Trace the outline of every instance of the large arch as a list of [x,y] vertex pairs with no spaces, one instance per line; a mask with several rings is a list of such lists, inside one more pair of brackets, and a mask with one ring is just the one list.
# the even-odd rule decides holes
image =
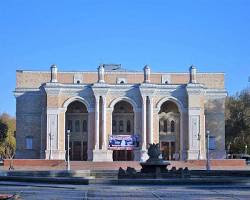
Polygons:
[[68,142],[67,131],[65,131],[65,144],[66,150],[70,147],[70,160],[87,160],[88,158],[87,154],[88,140],[89,125],[88,112],[88,107],[85,105],[89,105],[82,99],[84,98],[75,97],[77,98],[72,98],[64,103],[64,106],[68,106],[65,109],[65,130],[70,130],[70,138],[69,142],[70,146],[68,147]]
[[[136,127],[135,120],[136,116],[135,109],[136,104],[132,101],[128,100],[128,98],[120,98],[118,99],[117,99],[111,103],[112,107],[111,120],[111,125],[112,135],[115,136],[115,134],[118,138],[122,138],[126,137],[126,138],[130,135],[134,135],[135,133],[135,125]],[[134,159],[133,150],[131,149],[124,148],[121,148],[117,149],[113,149],[113,160],[116,161],[127,161],[132,160]],[[125,144],[127,140],[123,139],[124,143]],[[109,144],[112,145],[112,143]]]
[[[158,112],[159,113],[163,104],[167,102],[170,102],[176,105],[178,109],[179,115],[179,145],[178,150],[179,152],[175,159],[182,160],[183,160],[183,127],[183,119],[185,110],[183,105],[177,98],[173,97],[165,97],[158,101],[157,105],[156,103],[156,108]],[[158,117],[159,121],[159,127],[160,125],[160,120]],[[159,128],[159,135],[160,133],[160,126]],[[160,134],[159,137],[160,139]],[[171,123],[170,121],[169,123]],[[159,117],[159,114],[158,115]]]

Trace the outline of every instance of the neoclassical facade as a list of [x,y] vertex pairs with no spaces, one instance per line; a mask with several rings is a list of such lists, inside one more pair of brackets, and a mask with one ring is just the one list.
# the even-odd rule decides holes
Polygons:
[[[16,88],[14,93],[16,97],[17,141],[17,149],[16,158],[28,158],[66,160],[66,153],[69,147],[71,160],[109,161],[130,160],[144,161],[147,157],[147,149],[150,143],[159,143],[163,158],[167,160],[194,160],[206,158],[206,131],[210,132],[212,147],[210,151],[211,158],[220,159],[225,157],[224,101],[227,94],[224,85],[224,73],[198,73],[194,66],[190,67],[189,72],[181,73],[161,73],[151,72],[150,66],[145,66],[143,71],[127,71],[119,65],[100,65],[97,71],[77,72],[68,72],[58,71],[57,65],[52,65],[50,71],[33,71],[17,70],[16,75]],[[114,148],[120,138],[130,138],[126,141],[121,139],[119,145],[132,144],[130,137],[136,138],[136,145],[129,148]]]

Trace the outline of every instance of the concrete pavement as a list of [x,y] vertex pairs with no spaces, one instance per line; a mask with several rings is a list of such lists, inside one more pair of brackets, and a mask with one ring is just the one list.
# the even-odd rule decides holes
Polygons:
[[7,182],[0,182],[0,193],[19,194],[20,199],[35,200],[53,200],[60,199],[68,200],[66,199],[97,200],[123,200],[158,199],[172,199],[174,200],[183,199],[187,200],[192,199],[215,200],[219,199],[242,200],[246,200],[250,199],[250,185],[248,184],[243,185],[239,184],[233,185],[208,185],[204,184],[200,185],[170,186],[157,186],[153,185],[143,186],[131,186],[125,185],[121,186],[99,185],[64,185],[29,183]]

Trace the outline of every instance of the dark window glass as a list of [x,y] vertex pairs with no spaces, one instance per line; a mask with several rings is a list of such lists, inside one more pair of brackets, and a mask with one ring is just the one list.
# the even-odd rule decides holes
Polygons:
[[67,123],[67,130],[70,130],[72,132],[73,131],[72,124],[72,120],[68,120]]
[[117,131],[116,127],[117,125],[115,120],[113,120],[112,123],[112,132],[116,132]]
[[75,122],[75,132],[80,132],[80,122],[81,121],[77,120]]
[[129,119],[127,122],[127,132],[131,132],[131,124]]
[[87,121],[85,120],[83,120],[83,132],[86,132],[87,130]]
[[119,122],[119,132],[123,132],[124,131],[124,127],[123,122],[121,119]]
[[166,132],[167,132],[167,120],[164,120],[164,124],[163,131]]
[[175,123],[172,119],[171,124],[171,132],[175,132]]

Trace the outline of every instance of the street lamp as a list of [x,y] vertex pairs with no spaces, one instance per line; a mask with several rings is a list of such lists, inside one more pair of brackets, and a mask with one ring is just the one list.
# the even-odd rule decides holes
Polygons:
[[209,170],[210,170],[210,166],[209,155],[209,138],[210,134],[209,136],[210,132],[208,129],[206,133],[207,143],[207,148],[206,155],[207,153],[206,158],[207,156],[206,162],[207,160],[206,165],[206,169]]
[[49,160],[53,159],[52,158],[52,135],[50,131],[49,135],[50,141],[49,139],[50,143],[50,149]]
[[67,142],[68,146],[67,153],[67,169],[69,172],[70,168],[70,158],[69,154],[70,146],[69,148],[70,140],[70,130],[67,130]]

